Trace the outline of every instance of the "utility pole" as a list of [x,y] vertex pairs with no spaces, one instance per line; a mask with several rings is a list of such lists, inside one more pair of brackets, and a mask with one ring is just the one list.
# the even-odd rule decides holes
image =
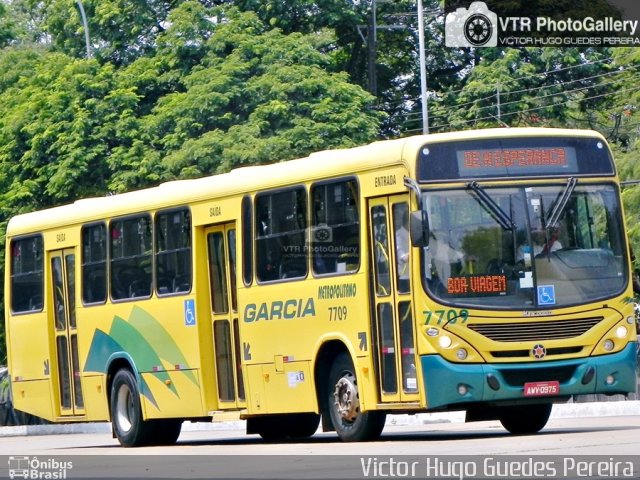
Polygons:
[[419,60],[420,76],[421,94],[422,112],[423,134],[429,134],[428,104],[427,91],[426,66],[426,57],[424,35],[424,16],[422,0],[417,0],[418,20],[419,50]]
[[376,0],[372,0],[370,20],[368,24],[367,35],[368,57],[368,87],[369,91],[373,96],[377,96],[376,52],[377,50],[377,30],[376,7]]
[[502,123],[501,118],[501,109],[500,88],[500,84],[498,81],[496,89],[497,91],[497,118],[499,123]]
[[80,0],[75,0],[79,8],[84,29],[86,48],[86,53],[87,59],[91,59],[91,54],[90,41],[89,30],[85,12],[82,1]]

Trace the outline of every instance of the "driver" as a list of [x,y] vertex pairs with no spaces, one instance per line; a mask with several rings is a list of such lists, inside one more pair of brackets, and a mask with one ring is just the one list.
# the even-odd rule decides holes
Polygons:
[[563,248],[557,237],[557,231],[551,231],[547,239],[544,229],[536,229],[531,231],[531,239],[532,245],[522,244],[517,250],[516,261],[521,261],[525,260],[525,254],[529,254],[534,257],[541,254],[550,253]]

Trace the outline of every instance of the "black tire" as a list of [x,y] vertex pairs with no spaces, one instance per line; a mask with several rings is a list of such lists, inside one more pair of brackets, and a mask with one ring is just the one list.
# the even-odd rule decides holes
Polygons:
[[320,422],[320,415],[313,413],[304,413],[298,414],[288,415],[287,428],[289,438],[299,439],[306,438],[313,436],[317,430]]
[[183,421],[180,419],[164,419],[160,420],[155,420],[151,421],[153,428],[153,434],[150,440],[150,445],[171,445],[175,444],[180,434]]
[[500,409],[499,419],[504,428],[513,434],[531,434],[540,431],[546,424],[550,416],[552,408],[552,404],[548,403],[546,404],[540,404],[504,407]]
[[335,359],[330,369],[328,387],[327,406],[332,424],[341,440],[349,442],[367,441],[377,439],[383,430],[386,418],[386,412],[374,411],[362,412],[360,408],[358,384],[354,366],[350,356],[345,353],[341,353]]
[[121,445],[125,447],[135,447],[149,444],[153,437],[155,430],[153,423],[143,421],[139,392],[136,380],[132,372],[127,369],[121,369],[116,374],[113,380],[111,391],[110,402],[113,430]]
[[285,440],[288,435],[281,420],[283,416],[278,415],[274,416],[271,416],[253,419],[255,431],[266,441],[273,442]]
[[289,414],[275,415],[251,419],[253,433],[258,433],[264,440],[271,441],[280,441],[288,439],[296,439],[307,438],[311,436],[317,431],[320,420],[320,415],[313,413],[300,413],[298,414]]

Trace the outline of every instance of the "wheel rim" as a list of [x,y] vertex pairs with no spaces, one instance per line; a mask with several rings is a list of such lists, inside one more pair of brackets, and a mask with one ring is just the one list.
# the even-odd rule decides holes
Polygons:
[[134,408],[133,401],[133,397],[129,388],[127,385],[121,385],[117,393],[116,410],[116,421],[120,430],[121,430],[125,433],[131,430],[133,413]]
[[359,399],[356,380],[355,376],[351,372],[347,372],[340,378],[336,384],[334,394],[334,407],[339,417],[344,421],[351,423],[355,421],[360,411],[359,404]]

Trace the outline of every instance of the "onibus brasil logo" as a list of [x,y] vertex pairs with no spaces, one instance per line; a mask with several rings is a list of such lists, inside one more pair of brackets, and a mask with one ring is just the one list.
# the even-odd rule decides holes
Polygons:
[[33,479],[40,479],[44,480],[51,479],[67,479],[67,471],[72,469],[73,465],[71,461],[62,461],[50,458],[41,460],[37,457],[19,456],[10,456],[8,462],[9,478],[13,480],[14,478]]

